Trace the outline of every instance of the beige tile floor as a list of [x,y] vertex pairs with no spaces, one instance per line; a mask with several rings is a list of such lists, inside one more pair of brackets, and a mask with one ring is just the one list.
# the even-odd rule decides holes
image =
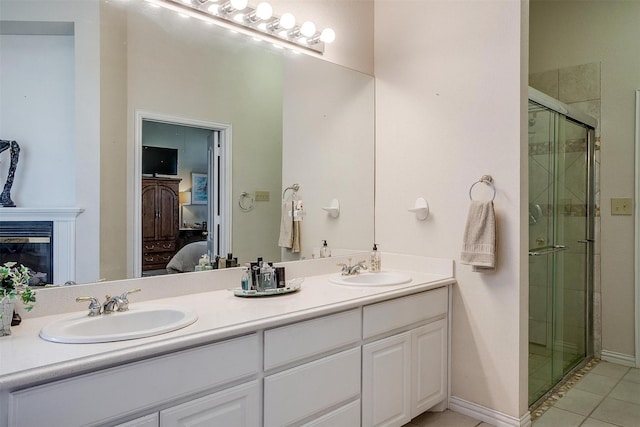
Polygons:
[[590,427],[640,427],[640,369],[632,368],[607,362],[600,362],[579,381],[569,391],[541,416],[533,422],[533,427],[571,427],[575,426]]
[[[631,368],[607,362],[600,362],[579,381],[547,411],[533,422],[533,427],[640,427],[640,369]],[[403,427],[487,427],[491,425],[461,414],[448,410],[440,413],[430,412],[422,414]]]

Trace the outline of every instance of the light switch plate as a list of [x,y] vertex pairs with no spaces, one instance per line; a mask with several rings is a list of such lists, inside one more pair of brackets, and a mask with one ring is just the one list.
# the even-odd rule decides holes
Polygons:
[[256,190],[255,193],[255,200],[258,201],[269,201],[270,197],[270,195],[269,191],[262,191]]
[[611,198],[611,215],[632,215],[633,211],[633,205],[632,198]]

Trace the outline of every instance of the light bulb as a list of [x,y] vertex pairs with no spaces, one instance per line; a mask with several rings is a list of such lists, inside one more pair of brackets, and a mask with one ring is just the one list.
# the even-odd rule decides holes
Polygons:
[[216,4],[212,4],[214,5],[210,5],[207,10],[211,13],[214,14],[218,14],[220,6]]
[[288,30],[292,29],[295,25],[295,18],[293,14],[287,12],[283,14],[280,18],[279,23],[280,27],[284,28],[284,29]]
[[265,2],[260,2],[257,6],[255,10],[255,13],[258,18],[262,20],[266,20],[272,17],[273,11],[272,7],[269,3]]
[[300,29],[300,33],[304,36],[308,38],[308,37],[312,37],[314,35],[316,31],[316,27],[314,23],[309,21],[305,21],[301,26]]
[[236,10],[242,10],[246,8],[248,4],[248,0],[230,0],[230,3],[232,7]]
[[190,5],[191,4],[191,0],[182,0],[182,3],[188,5]]
[[322,32],[320,36],[320,40],[325,43],[331,43],[334,41],[336,36],[334,30],[330,29],[331,28],[327,28],[322,31]]

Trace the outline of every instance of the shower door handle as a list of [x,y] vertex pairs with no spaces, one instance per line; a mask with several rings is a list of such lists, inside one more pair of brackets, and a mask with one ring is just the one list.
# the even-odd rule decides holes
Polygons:
[[592,243],[596,241],[593,239],[585,239],[583,240],[579,240],[576,242],[586,244],[588,243]]
[[549,247],[540,249],[535,251],[529,251],[529,256],[536,256],[545,255],[558,252],[567,250],[568,248],[567,246],[563,245],[554,245]]

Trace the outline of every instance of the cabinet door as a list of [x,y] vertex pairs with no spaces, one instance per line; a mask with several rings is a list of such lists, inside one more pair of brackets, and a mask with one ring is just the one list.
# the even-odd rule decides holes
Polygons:
[[156,187],[155,183],[143,182],[142,191],[142,232],[143,240],[156,240],[156,219],[158,215],[158,208],[156,205]]
[[176,240],[178,236],[179,223],[178,198],[178,194],[176,189],[177,185],[159,183],[157,189],[157,203],[159,214],[156,225],[156,240]]
[[447,398],[447,322],[443,319],[415,329],[411,331],[412,339],[412,410],[411,417],[413,418]]
[[410,378],[411,362],[411,332],[406,332],[362,346],[363,348],[362,408],[362,416],[363,426],[401,426],[411,420],[411,401],[410,396],[411,382]]
[[122,424],[118,424],[118,425],[114,427],[159,427],[159,413],[154,413]]
[[260,389],[257,380],[252,382],[225,390],[164,410],[160,412],[160,427],[254,427],[260,425]]

